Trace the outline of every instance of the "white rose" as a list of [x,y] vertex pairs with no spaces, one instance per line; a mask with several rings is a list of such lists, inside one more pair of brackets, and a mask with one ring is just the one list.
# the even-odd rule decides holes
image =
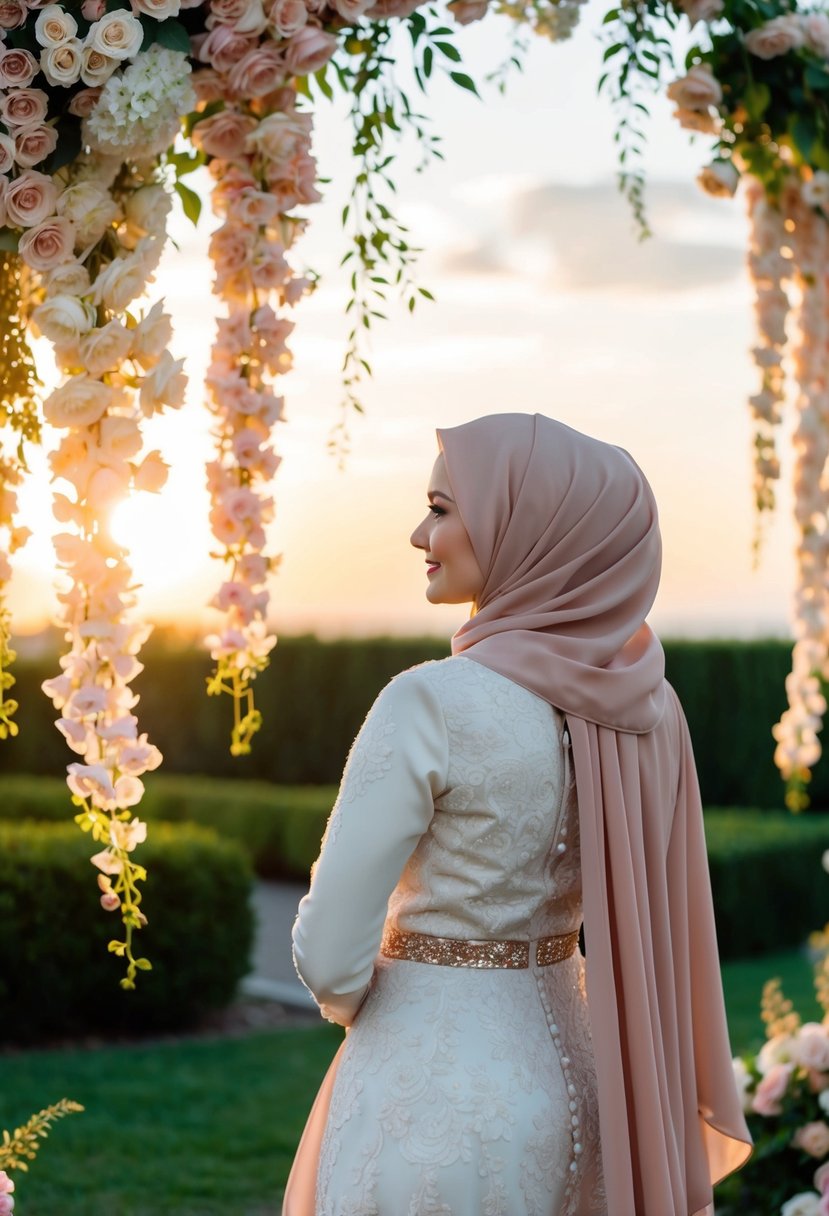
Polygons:
[[159,21],[178,16],[181,6],[181,0],[130,0],[133,11],[137,13],[143,13]]
[[82,43],[76,37],[59,45],[44,48],[40,56],[40,66],[46,78],[51,85],[65,87],[79,80],[82,66]]
[[784,54],[793,49],[800,49],[807,38],[797,15],[788,14],[773,18],[760,27],[751,30],[744,36],[744,43],[749,52],[763,59],[770,59]]
[[133,479],[134,487],[138,490],[154,493],[159,492],[167,482],[169,465],[162,459],[159,450],[152,450],[144,459],[135,471]]
[[55,295],[35,308],[31,317],[35,330],[55,344],[74,343],[95,324],[95,310],[92,305],[71,295]]
[[820,1216],[820,1196],[813,1192],[804,1192],[796,1195],[783,1204],[781,1211],[781,1216]]
[[82,427],[91,425],[99,420],[115,400],[115,392],[111,387],[98,380],[94,380],[84,374],[71,377],[69,381],[52,392],[44,403],[44,416],[49,423],[56,427]]
[[74,38],[77,33],[77,22],[71,15],[67,13],[57,4],[50,4],[41,10],[35,24],[35,36],[38,43],[45,48],[57,46]]
[[132,356],[145,372],[155,367],[161,355],[168,347],[172,338],[172,328],[170,318],[163,310],[163,301],[157,301],[149,312],[132,332],[133,345]]
[[75,226],[79,245],[87,245],[97,241],[119,215],[119,208],[108,192],[103,190],[95,181],[81,181],[72,184],[64,190],[57,200],[57,211],[72,221]]
[[107,461],[114,460],[119,463],[135,455],[140,451],[143,441],[137,420],[117,415],[111,415],[102,419],[100,426],[99,447],[101,458]]
[[805,1068],[823,1072],[829,1071],[829,1033],[826,1028],[818,1023],[805,1023],[800,1029],[794,1041],[791,1056]]
[[119,59],[103,53],[99,50],[85,43],[82,51],[80,76],[83,83],[91,88],[95,88],[101,86],[108,80],[120,63]]
[[88,271],[82,263],[75,261],[70,261],[56,267],[46,275],[46,292],[48,299],[58,295],[67,295],[80,296],[89,291],[90,283]]
[[80,354],[82,362],[91,375],[98,376],[106,372],[119,369],[131,346],[131,333],[118,319],[113,319],[105,325],[86,334],[80,342]]
[[166,230],[166,220],[172,208],[172,201],[168,192],[162,185],[153,184],[141,188],[129,195],[124,205],[125,216],[129,224],[138,231],[139,237],[151,233],[163,234]]
[[119,60],[123,60],[134,57],[140,49],[144,36],[143,28],[140,22],[134,15],[123,10],[116,10],[105,14],[91,26],[86,38],[86,45],[97,50],[102,54]]
[[729,161],[714,161],[702,170],[697,179],[698,184],[709,194],[716,197],[731,197],[735,194],[739,181],[739,174],[735,166]]
[[112,311],[121,312],[138,296],[142,294],[146,286],[146,277],[140,262],[132,257],[115,259],[99,273],[93,286],[93,299],[96,304],[103,304]]
[[154,367],[142,380],[140,390],[140,403],[142,411],[148,417],[165,407],[176,408],[182,406],[187,383],[187,378],[183,371],[184,359],[174,360],[170,352],[165,350]]

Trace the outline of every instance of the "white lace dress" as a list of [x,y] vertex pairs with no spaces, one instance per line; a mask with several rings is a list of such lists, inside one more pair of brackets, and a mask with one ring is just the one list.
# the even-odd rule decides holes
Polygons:
[[598,1145],[598,1112],[581,953],[553,965],[518,968],[481,969],[386,958],[378,953],[384,927],[462,940],[532,940],[574,931],[582,919],[576,807],[572,783],[566,787],[562,718],[547,702],[472,660],[458,656],[404,671],[381,692],[352,748],[308,894],[301,902],[293,936],[296,968],[327,1016],[349,1028],[334,1085],[319,1158],[316,1188],[316,1216],[601,1216],[605,1212]]

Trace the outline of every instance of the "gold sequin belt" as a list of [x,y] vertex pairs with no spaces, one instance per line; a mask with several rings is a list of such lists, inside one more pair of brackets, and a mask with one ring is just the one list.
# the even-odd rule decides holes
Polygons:
[[572,955],[576,949],[579,938],[579,930],[563,935],[543,937],[532,942],[525,940],[489,940],[477,941],[453,939],[400,930],[392,927],[386,927],[381,944],[381,952],[387,957],[444,966],[481,968],[527,968],[530,964],[530,949],[534,944],[536,965],[547,966],[564,960]]

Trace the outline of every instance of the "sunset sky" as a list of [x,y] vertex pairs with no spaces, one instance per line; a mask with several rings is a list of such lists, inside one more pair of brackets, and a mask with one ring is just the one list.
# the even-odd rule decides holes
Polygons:
[[[340,211],[348,191],[350,130],[343,107],[325,105],[317,115],[315,145],[321,177],[332,179],[298,254],[322,276],[322,287],[296,310],[295,369],[283,379],[288,421],[277,429],[283,462],[275,483],[274,547],[285,556],[272,586],[273,623],[286,633],[312,629],[322,634],[452,632],[465,610],[426,604],[424,565],[407,540],[422,514],[435,445],[434,428],[505,410],[539,411],[630,450],[651,479],[660,506],[665,550],[663,584],[652,622],[667,635],[750,635],[786,632],[792,567],[788,496],[782,492],[779,516],[768,529],[761,567],[752,570],[751,433],[745,399],[755,388],[751,298],[744,263],[746,231],[743,203],[709,200],[693,182],[707,158],[705,138],[691,144],[659,97],[648,132],[648,202],[655,240],[638,244],[627,205],[616,191],[612,111],[594,89],[601,70],[600,9],[589,4],[574,40],[557,46],[538,40],[505,97],[484,85],[482,102],[440,78],[423,107],[434,118],[446,158],[418,176],[416,149],[404,143],[396,173],[401,218],[410,225],[413,244],[425,246],[417,280],[437,297],[411,316],[397,305],[373,338],[374,379],[364,387],[365,416],[352,421],[352,453],[343,472],[326,451],[326,440],[338,417],[339,373],[347,330]],[[121,509],[122,538],[133,544],[145,611],[155,620],[213,620],[205,605],[222,577],[208,559],[207,503],[202,467],[210,448],[199,394],[214,318],[206,247],[212,219],[206,207],[198,233],[177,214],[173,232],[181,250],[169,249],[153,291],[166,297],[176,325],[174,355],[186,355],[191,382],[187,406],[155,423],[149,437],[174,467],[162,495],[145,495]],[[52,557],[46,476],[40,475],[24,493],[26,515],[37,536],[20,556],[12,603],[21,629],[36,629],[50,618]],[[509,23],[499,18],[459,32],[466,69],[479,81],[509,53]]]

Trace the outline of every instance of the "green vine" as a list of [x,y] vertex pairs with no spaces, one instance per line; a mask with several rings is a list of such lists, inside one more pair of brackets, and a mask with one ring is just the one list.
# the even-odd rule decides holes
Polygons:
[[52,1124],[57,1120],[71,1113],[82,1112],[85,1108],[76,1102],[65,1098],[34,1115],[23,1125],[10,1134],[7,1130],[3,1131],[0,1146],[0,1169],[28,1171],[28,1162],[34,1160],[43,1140],[48,1136]]
[[650,110],[641,98],[642,86],[653,93],[661,83],[663,67],[673,67],[673,53],[670,41],[658,32],[659,22],[665,22],[671,30],[677,25],[677,15],[671,5],[660,0],[632,0],[610,10],[604,17],[605,36],[609,44],[602,55],[605,69],[598,82],[597,92],[607,91],[618,117],[613,139],[618,146],[618,187],[630,205],[640,241],[652,236],[645,205],[645,177],[642,165],[645,145],[644,121],[650,118]]
[[260,730],[263,720],[261,711],[255,708],[253,690],[250,685],[251,680],[268,666],[268,656],[264,654],[259,656],[250,656],[249,666],[240,669],[231,658],[219,657],[216,661],[216,669],[207,679],[207,693],[210,697],[225,694],[231,695],[233,706],[233,722],[231,737],[230,753],[234,756],[251,754],[253,737]]

